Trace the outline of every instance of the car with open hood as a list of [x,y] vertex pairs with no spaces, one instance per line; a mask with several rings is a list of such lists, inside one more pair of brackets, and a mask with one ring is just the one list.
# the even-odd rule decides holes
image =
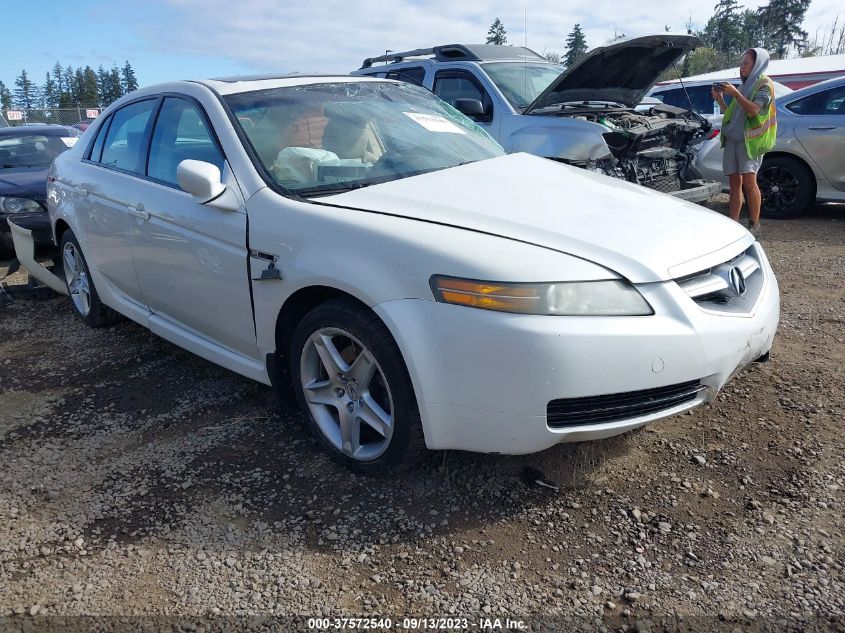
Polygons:
[[80,134],[79,130],[68,127],[55,125],[33,125],[0,128],[0,256],[13,254],[13,245],[8,220],[14,217],[20,225],[24,223],[35,232],[38,247],[47,246],[51,243],[46,203],[48,170],[54,158],[75,144]]
[[[378,473],[411,462],[428,448],[516,454],[539,451],[561,442],[606,438],[709,402],[736,371],[769,353],[779,317],[778,285],[763,249],[743,227],[708,209],[620,180],[521,152],[508,155],[483,129],[422,87],[374,78],[293,76],[176,82],[143,88],[115,102],[92,125],[83,140],[53,161],[48,192],[49,217],[65,270],[59,280],[29,257],[23,262],[35,276],[70,296],[72,309],[88,326],[104,326],[122,314],[183,348],[259,382],[294,392],[316,437],[334,458],[361,471]],[[15,230],[19,252],[29,252],[28,231]]]
[[592,50],[569,68],[552,63],[528,48],[508,46],[454,44],[367,58],[353,74],[402,80],[426,87],[479,124],[509,152],[525,152],[606,174],[695,202],[705,201],[720,190],[718,182],[703,179],[693,164],[696,148],[711,129],[705,118],[690,110],[657,103],[643,112],[635,109],[663,72],[702,42],[693,36],[662,34],[620,40]]

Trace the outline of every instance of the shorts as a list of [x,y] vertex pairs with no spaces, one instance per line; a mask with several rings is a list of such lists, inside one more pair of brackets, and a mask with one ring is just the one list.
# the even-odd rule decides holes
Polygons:
[[762,156],[752,159],[748,157],[744,140],[735,140],[726,138],[723,150],[723,173],[726,175],[737,174],[754,173],[758,172],[762,162]]

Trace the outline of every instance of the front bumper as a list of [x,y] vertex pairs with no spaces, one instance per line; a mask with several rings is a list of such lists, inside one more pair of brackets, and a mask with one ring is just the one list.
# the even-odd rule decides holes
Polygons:
[[716,181],[697,180],[689,182],[695,186],[669,193],[676,198],[695,203],[706,202],[721,191],[721,183]]
[[[638,288],[653,307],[656,315],[644,317],[555,317],[508,314],[412,299],[387,302],[374,307],[396,337],[414,384],[428,448],[519,454],[537,452],[558,443],[606,438],[709,402],[734,373],[770,350],[779,318],[779,289],[770,267],[766,261],[763,287],[751,313],[742,316],[718,314],[702,309],[674,281],[643,285]],[[548,419],[548,404],[558,400],[624,394],[673,386],[694,381],[702,387],[690,399],[647,414],[600,422],[558,426]]]
[[34,246],[39,256],[50,254],[55,250],[52,237],[52,230],[49,218],[46,212],[38,212],[9,215],[4,214],[0,215],[0,251],[13,251],[14,245],[11,230],[9,223],[13,222],[18,226],[30,231]]

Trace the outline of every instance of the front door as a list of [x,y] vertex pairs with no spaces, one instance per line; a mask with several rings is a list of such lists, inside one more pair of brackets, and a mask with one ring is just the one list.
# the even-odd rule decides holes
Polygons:
[[190,159],[212,163],[222,170],[224,184],[241,196],[238,186],[201,106],[192,99],[167,96],[163,102],[154,127],[151,139],[144,194],[133,202],[137,216],[132,241],[132,254],[143,297],[154,313],[195,334],[249,358],[256,358],[257,350],[247,267],[246,216],[243,206],[237,211],[227,211],[199,204],[179,187],[176,176],[177,165],[183,160]]

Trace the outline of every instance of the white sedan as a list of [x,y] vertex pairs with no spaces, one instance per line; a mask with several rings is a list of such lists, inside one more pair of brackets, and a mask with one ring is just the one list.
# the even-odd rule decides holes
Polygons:
[[738,369],[769,354],[779,317],[779,288],[762,248],[744,228],[716,213],[628,183],[525,154],[507,155],[482,129],[421,87],[376,78],[300,77],[236,78],[163,84],[136,91],[107,108],[76,146],[56,159],[49,177],[49,215],[65,268],[61,286],[28,256],[27,231],[16,228],[17,253],[36,274],[69,294],[78,317],[95,328],[124,315],[187,350],[262,383],[292,387],[316,436],[336,459],[364,472],[381,472],[413,461],[426,447],[515,454],[539,451],[557,443],[608,437],[708,402]]

